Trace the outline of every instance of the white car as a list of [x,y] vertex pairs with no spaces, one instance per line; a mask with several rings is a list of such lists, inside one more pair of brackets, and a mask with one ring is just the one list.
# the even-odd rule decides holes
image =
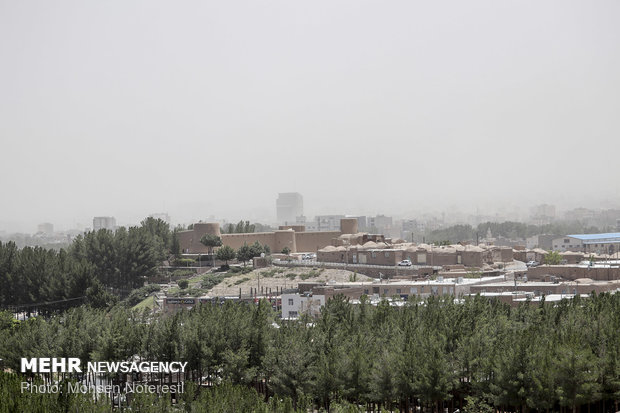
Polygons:
[[407,259],[400,261],[398,264],[398,266],[412,266],[412,262],[408,259]]

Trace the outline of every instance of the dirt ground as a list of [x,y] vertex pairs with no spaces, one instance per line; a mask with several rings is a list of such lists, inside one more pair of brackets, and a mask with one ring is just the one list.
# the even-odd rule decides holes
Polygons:
[[363,281],[372,280],[372,278],[346,270],[335,269],[290,268],[280,267],[268,267],[245,274],[240,274],[227,278],[207,293],[211,297],[238,296],[240,287],[242,295],[251,294],[251,288],[257,288],[259,283],[265,294],[269,293],[270,288],[274,295],[276,290],[296,288],[300,281],[320,281],[324,282],[333,281],[339,282],[348,281],[354,276],[357,281]]

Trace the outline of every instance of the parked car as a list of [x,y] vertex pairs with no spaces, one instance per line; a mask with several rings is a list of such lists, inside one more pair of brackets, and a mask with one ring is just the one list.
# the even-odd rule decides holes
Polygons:
[[408,259],[407,259],[400,261],[398,264],[398,266],[412,266],[412,262]]
[[528,261],[526,264],[527,267],[535,267],[539,265],[540,265],[540,263],[535,261]]

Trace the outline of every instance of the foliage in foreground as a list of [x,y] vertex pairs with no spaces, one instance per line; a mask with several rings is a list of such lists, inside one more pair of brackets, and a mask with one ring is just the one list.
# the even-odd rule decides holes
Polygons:
[[109,311],[80,307],[48,320],[34,319],[17,324],[4,322],[0,336],[0,356],[9,368],[18,369],[20,357],[79,356],[83,363],[92,360],[128,360],[136,354],[146,360],[170,361],[181,360],[189,362],[187,380],[198,382],[202,378],[258,390],[262,399],[287,400],[296,408],[336,408],[345,411],[362,408],[412,409],[416,406],[437,410],[443,407],[459,407],[463,411],[501,409],[505,411],[577,409],[583,406],[617,408],[620,400],[620,294],[604,294],[591,298],[537,305],[524,304],[515,308],[481,297],[468,298],[459,303],[449,297],[431,298],[424,302],[411,302],[403,307],[392,307],[385,301],[375,307],[365,302],[354,306],[341,297],[330,299],[319,319],[282,322],[274,327],[275,317],[269,304],[204,304],[172,316],[151,318],[119,306]]

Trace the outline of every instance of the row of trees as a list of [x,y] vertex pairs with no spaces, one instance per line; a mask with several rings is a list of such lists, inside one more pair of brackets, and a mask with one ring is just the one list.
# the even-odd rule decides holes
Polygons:
[[258,223],[250,224],[250,221],[241,220],[236,224],[230,223],[221,228],[221,232],[230,234],[237,233],[246,233],[265,232],[272,231],[272,227]]
[[222,240],[219,236],[211,234],[206,234],[201,238],[200,242],[208,248],[211,255],[213,252],[214,248],[219,247],[215,254],[216,260],[224,261],[228,266],[228,262],[236,258],[244,263],[244,265],[255,257],[259,257],[263,253],[268,254],[270,253],[270,249],[268,245],[262,245],[257,241],[251,245],[245,244],[237,250],[235,250],[231,247],[227,245],[222,246]]
[[540,234],[559,234],[557,235],[584,233],[597,233],[610,228],[600,228],[588,226],[576,221],[559,221],[554,223],[543,225],[536,225],[510,221],[500,223],[494,222],[487,222],[479,224],[476,228],[466,224],[460,224],[441,229],[431,231],[425,234],[427,242],[435,242],[448,240],[452,243],[476,239],[477,235],[481,238],[485,236],[489,229],[495,237],[499,236],[514,239],[525,238]]
[[110,291],[124,293],[141,286],[148,277],[156,274],[159,263],[168,257],[178,242],[175,233],[171,232],[167,223],[159,219],[147,218],[137,227],[126,228],[122,227],[113,232],[108,230],[101,230],[78,236],[68,248],[59,251],[49,250],[38,247],[27,247],[20,249],[12,242],[0,243],[0,308],[12,305],[32,305],[67,300],[85,296],[91,304],[106,305],[110,297],[105,294]]
[[256,388],[267,397],[290,398],[296,408],[330,408],[337,404],[360,410],[380,407],[410,412],[420,407],[425,411],[442,411],[446,406],[463,411],[577,411],[581,406],[605,411],[613,406],[617,411],[620,398],[620,295],[603,294],[592,298],[563,301],[556,305],[527,303],[515,308],[479,296],[458,300],[450,297],[434,298],[396,308],[385,301],[374,307],[365,300],[354,306],[342,297],[330,299],[318,319],[273,323],[277,321],[270,305],[262,300],[258,305],[236,304],[203,304],[190,311],[152,319],[119,307],[107,312],[79,307],[51,320],[33,319],[15,326],[7,323],[0,337],[0,354],[9,368],[18,368],[20,357],[79,356],[83,363],[90,360],[128,360],[137,355],[147,360],[189,362],[186,379],[196,381],[206,377],[214,383],[225,382]]

